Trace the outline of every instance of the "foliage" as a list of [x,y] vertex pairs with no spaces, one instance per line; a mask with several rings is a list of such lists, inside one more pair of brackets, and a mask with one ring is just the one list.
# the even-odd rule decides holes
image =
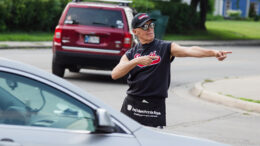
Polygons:
[[207,21],[219,21],[224,20],[224,17],[220,15],[214,16],[216,15],[208,14],[207,15],[206,19],[207,17]]
[[209,14],[213,14],[214,12],[215,0],[208,0],[207,13]]
[[10,1],[8,0],[0,0],[0,17],[1,15],[0,24],[0,31],[3,31],[7,29],[7,26],[5,22],[6,18],[9,17],[10,14],[8,13],[9,9]]
[[260,16],[255,16],[254,19],[254,21],[259,21],[260,20]]
[[[70,0],[0,0],[0,17],[1,15],[0,24],[0,32],[21,31],[53,31],[58,22],[63,9]],[[161,11],[163,15],[169,16],[169,22],[167,28],[167,32],[172,33],[184,33],[196,29],[199,23],[199,16],[197,13],[193,15],[193,13],[190,8],[187,4],[182,4],[180,0],[172,0],[169,2],[165,2],[154,0],[133,0],[131,7],[135,8],[139,12],[147,12],[152,11],[156,9]],[[214,9],[214,0],[209,0],[208,7],[208,13],[212,13]],[[92,1],[90,0],[83,0],[86,1]]]
[[131,5],[132,8],[136,9],[137,12],[147,12],[153,10],[155,7],[155,3],[153,1],[149,0],[133,0],[133,3]]
[[241,17],[241,12],[242,14],[241,10],[228,10],[227,13],[229,17],[233,18],[237,18]]
[[[168,16],[169,16],[168,24],[166,29],[167,33],[186,33],[192,30],[196,29],[197,25],[198,27],[199,20],[199,16],[197,13],[195,14],[194,15],[189,5],[183,3],[175,2],[177,1],[172,1],[170,2],[159,2],[156,6],[155,8],[161,10],[162,14]],[[194,17],[189,17],[192,16]]]
[[0,13],[1,17],[0,24],[0,31],[18,31],[16,30],[25,31],[49,31],[53,30],[58,21],[64,7],[67,3],[67,2],[71,0],[0,0]]
[[254,19],[254,21],[259,21],[260,17],[260,16],[258,16],[255,10],[255,6],[252,2],[250,5],[249,12],[249,17]]

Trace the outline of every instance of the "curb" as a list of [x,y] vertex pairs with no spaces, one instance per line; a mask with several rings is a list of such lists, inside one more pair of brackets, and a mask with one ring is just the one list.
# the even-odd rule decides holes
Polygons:
[[40,49],[50,49],[53,47],[51,46],[15,46],[9,47],[11,46],[7,46],[1,47],[0,45],[0,49],[31,49],[31,48],[35,49],[39,48]]
[[228,106],[238,108],[244,110],[256,112],[260,113],[260,104],[249,102],[248,102],[241,100],[236,99],[222,95],[218,94],[219,93],[212,92],[208,90],[205,90],[202,85],[202,82],[197,82],[191,90],[192,95],[193,95],[199,98],[212,102],[225,105]]
[[34,48],[52,48],[52,42],[50,41],[36,41],[32,42],[22,41],[0,41],[0,49],[19,49]]

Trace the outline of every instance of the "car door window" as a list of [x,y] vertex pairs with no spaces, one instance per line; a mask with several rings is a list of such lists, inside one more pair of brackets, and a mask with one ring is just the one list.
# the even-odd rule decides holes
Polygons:
[[38,81],[22,76],[4,72],[0,72],[0,124],[22,125],[27,126],[33,126],[55,128],[59,128],[77,130],[83,130],[94,131],[94,122],[95,118],[93,109],[92,109],[69,95],[62,92],[52,87]]

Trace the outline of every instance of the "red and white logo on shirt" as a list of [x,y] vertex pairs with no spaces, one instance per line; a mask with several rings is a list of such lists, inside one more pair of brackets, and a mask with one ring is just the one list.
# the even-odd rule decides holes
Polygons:
[[[141,67],[145,67],[157,64],[161,61],[161,57],[155,53],[157,52],[155,51],[152,52],[151,51],[149,55],[144,55],[147,56],[157,56],[158,58],[159,59],[154,59],[150,65],[146,65],[138,64],[137,66]],[[134,58],[142,57],[140,56],[142,55],[138,53],[134,55]]]

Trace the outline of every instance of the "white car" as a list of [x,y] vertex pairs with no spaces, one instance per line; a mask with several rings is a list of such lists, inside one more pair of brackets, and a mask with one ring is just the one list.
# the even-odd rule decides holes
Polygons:
[[131,146],[217,146],[224,146],[225,144],[218,143],[213,141],[172,134],[162,133],[141,125],[118,111],[106,105],[93,96],[91,96],[84,91],[64,80],[56,76],[31,66],[1,58],[0,59],[0,146],[76,146],[114,146],[118,145]]

